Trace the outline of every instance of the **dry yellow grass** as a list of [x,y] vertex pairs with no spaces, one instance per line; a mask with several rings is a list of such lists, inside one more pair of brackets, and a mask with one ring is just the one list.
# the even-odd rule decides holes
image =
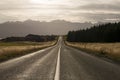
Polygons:
[[[16,44],[18,43],[13,44],[15,43],[2,43],[0,45],[0,61],[3,61],[8,59],[11,58],[22,55],[35,51],[43,48],[51,46],[55,44],[55,41],[51,42],[47,42],[39,43],[34,43],[28,42],[26,43],[25,41],[25,44],[23,43],[18,44],[20,43]],[[9,46],[7,45],[9,44]]]
[[67,42],[66,41],[67,45],[79,48],[93,51],[98,52],[100,54],[104,54],[110,57],[119,59],[120,61],[120,43],[73,43]]

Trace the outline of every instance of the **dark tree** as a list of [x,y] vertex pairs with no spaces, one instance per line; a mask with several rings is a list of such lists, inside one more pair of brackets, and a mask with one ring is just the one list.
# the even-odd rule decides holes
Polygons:
[[118,23],[111,23],[100,25],[94,26],[88,29],[84,30],[73,31],[69,31],[68,35],[67,36],[67,41],[74,42],[120,42],[120,36],[119,38],[120,34],[120,22]]

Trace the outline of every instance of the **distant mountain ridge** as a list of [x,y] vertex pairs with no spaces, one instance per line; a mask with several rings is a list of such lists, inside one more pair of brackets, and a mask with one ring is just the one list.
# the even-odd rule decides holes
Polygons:
[[93,24],[89,22],[82,23],[76,22],[72,22],[61,20],[56,20],[49,22],[43,22],[37,21],[27,20],[23,22],[18,21],[14,22],[7,22],[0,24],[0,37],[3,38],[13,36],[24,36],[28,34],[32,34],[45,35],[53,35],[51,34],[56,35],[63,35],[68,33],[68,31],[83,29],[88,28],[92,26],[93,26]]

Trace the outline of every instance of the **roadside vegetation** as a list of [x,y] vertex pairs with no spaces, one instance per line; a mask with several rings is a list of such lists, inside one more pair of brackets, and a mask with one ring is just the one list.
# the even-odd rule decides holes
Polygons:
[[26,54],[31,53],[38,50],[51,46],[55,44],[56,42],[57,41],[53,41],[49,42],[38,42],[40,43],[36,42],[7,42],[9,43],[0,42],[0,62],[10,59],[16,57],[21,56]]
[[41,49],[55,45],[57,41],[57,39],[56,39],[49,41],[45,42],[47,41],[41,42],[37,42],[33,41],[35,42],[31,41],[14,41],[14,38],[12,42],[11,40],[9,41],[0,41],[0,62],[2,62],[8,60],[12,58],[18,57],[23,55],[28,54]]
[[78,48],[82,50],[94,53],[100,56],[102,55],[103,56],[113,59],[120,61],[120,36],[119,38],[120,34],[120,22],[118,23],[110,23],[99,25],[94,26],[88,29],[81,30],[75,31],[69,31],[68,35],[66,37],[66,44],[73,47]]
[[89,53],[91,53],[98,56],[102,56],[110,58],[110,59],[114,59],[120,61],[120,43],[82,43],[70,42],[66,42],[67,45],[70,46],[80,49]]

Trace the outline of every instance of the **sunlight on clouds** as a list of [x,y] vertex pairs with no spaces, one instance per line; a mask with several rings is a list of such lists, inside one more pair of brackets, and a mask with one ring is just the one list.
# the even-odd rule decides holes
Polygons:
[[55,0],[30,0],[31,3],[36,4],[56,4],[58,2]]
[[[104,19],[105,15],[108,15],[108,20],[109,18],[111,19],[111,15],[115,15],[112,18],[113,20],[114,18],[115,17],[120,18],[120,10],[119,12],[120,6],[120,0],[105,0],[107,1],[101,0],[0,0],[0,18],[2,18],[1,21],[2,23],[2,20],[7,21],[14,19],[12,20],[25,20],[30,19],[43,21],[42,20],[48,21],[56,19],[63,19],[69,21],[81,21],[79,22],[88,21],[99,20],[103,21],[103,17]],[[91,16],[93,17],[88,17]],[[96,18],[93,18],[94,17]]]
[[50,4],[52,2],[49,0],[30,0],[31,3],[36,4]]

